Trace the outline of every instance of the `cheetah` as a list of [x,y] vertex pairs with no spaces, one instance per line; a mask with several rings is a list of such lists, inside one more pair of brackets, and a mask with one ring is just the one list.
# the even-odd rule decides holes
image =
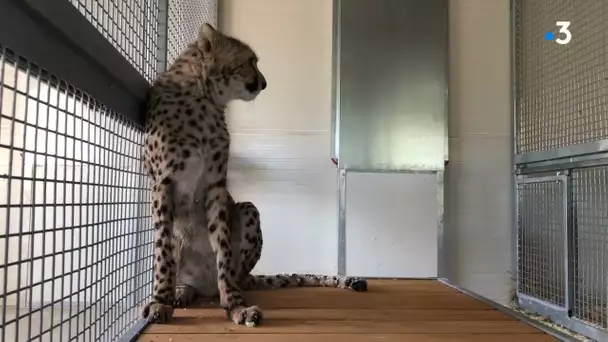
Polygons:
[[188,46],[168,69],[157,77],[150,90],[143,153],[144,167],[150,179],[152,219],[154,227],[154,284],[152,298],[142,310],[142,315],[149,323],[169,323],[175,307],[187,307],[197,298],[219,298],[220,305],[232,322],[242,325],[255,326],[262,322],[262,310],[245,302],[243,291],[294,286],[330,286],[362,292],[367,290],[367,281],[361,278],[314,275],[276,275],[262,276],[249,274],[261,257],[263,240],[258,209],[251,202],[235,202],[227,188],[227,166],[229,153],[230,137],[224,115],[227,103],[233,100],[253,101],[266,87],[268,82],[257,67],[258,57],[247,44],[218,30],[208,24],[203,24],[199,30],[197,39]]

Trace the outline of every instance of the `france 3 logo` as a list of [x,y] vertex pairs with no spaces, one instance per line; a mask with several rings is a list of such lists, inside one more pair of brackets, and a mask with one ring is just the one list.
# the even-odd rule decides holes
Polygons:
[[572,34],[569,28],[572,22],[568,21],[556,21],[556,25],[559,29],[557,36],[553,31],[546,32],[544,36],[545,40],[550,41],[554,41],[559,44],[562,45],[568,44],[572,38]]

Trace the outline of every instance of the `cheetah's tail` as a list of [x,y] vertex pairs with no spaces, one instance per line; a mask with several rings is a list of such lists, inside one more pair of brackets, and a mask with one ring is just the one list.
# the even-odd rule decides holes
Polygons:
[[307,274],[280,274],[276,275],[248,275],[243,282],[243,290],[257,290],[307,286],[316,287],[330,287],[356,291],[357,292],[363,292],[367,291],[367,282],[364,278],[351,277],[331,276]]

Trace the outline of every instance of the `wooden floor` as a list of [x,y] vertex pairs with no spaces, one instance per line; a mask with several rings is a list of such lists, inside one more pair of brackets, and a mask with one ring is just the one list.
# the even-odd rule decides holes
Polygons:
[[252,329],[230,323],[219,308],[204,308],[200,305],[193,308],[176,310],[173,321],[166,325],[150,325],[137,340],[143,342],[245,341],[258,342],[347,342],[381,341],[385,342],[476,341],[558,341],[552,337],[485,304],[439,282],[431,280],[403,280],[397,281],[380,280],[370,281],[367,294],[327,288],[297,288],[247,293],[248,302],[258,304],[264,311],[265,319],[261,326]]

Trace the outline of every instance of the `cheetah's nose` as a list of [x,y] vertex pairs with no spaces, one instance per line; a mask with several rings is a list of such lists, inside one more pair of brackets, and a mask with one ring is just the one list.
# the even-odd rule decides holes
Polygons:
[[263,90],[267,87],[267,83],[265,79],[262,79],[261,89]]

